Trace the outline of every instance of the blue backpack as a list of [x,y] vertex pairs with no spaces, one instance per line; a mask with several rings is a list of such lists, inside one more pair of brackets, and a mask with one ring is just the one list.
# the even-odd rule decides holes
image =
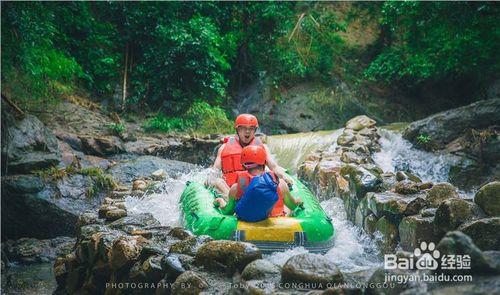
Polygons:
[[276,202],[277,202],[279,197],[277,191],[278,185],[268,171],[260,175],[253,177],[245,191],[240,199],[237,203],[235,208],[235,212],[239,220],[250,222],[258,222],[267,219]]

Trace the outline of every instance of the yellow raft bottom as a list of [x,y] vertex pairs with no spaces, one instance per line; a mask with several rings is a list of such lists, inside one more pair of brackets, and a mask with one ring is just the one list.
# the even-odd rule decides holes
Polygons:
[[250,222],[238,221],[237,230],[245,232],[245,241],[268,241],[289,243],[290,242],[294,242],[295,233],[303,231],[299,221],[297,219],[288,217],[274,217],[258,222]]

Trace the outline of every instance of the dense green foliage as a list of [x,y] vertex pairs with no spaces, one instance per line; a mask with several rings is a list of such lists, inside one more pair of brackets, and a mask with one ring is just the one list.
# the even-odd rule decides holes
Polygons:
[[224,134],[230,133],[233,129],[232,124],[222,108],[211,106],[207,103],[202,101],[195,101],[188,110],[184,116],[180,117],[170,117],[166,116],[162,113],[160,113],[154,118],[148,121],[145,126],[147,130],[160,130],[166,132],[177,130],[203,134],[211,134],[215,133]]
[[500,12],[496,3],[492,2],[386,2],[382,7],[382,18],[381,23],[388,28],[390,42],[375,59],[366,71],[368,78],[384,80],[389,83],[396,81],[412,86],[431,80],[452,80],[463,76],[467,77],[486,78],[492,75],[496,75],[500,69],[500,63],[498,59],[498,53],[500,49]]
[[[341,34],[353,18],[339,16],[339,3],[288,2],[2,2],[2,82],[6,91],[18,102],[39,104],[83,89],[96,99],[117,110],[160,110],[157,117],[148,123],[149,128],[191,130],[205,125],[224,130],[227,126],[226,106],[231,103],[231,92],[256,79],[267,77],[277,86],[290,86],[301,80],[310,79],[330,82],[335,73],[348,72],[351,66],[344,59],[351,52]],[[364,72],[364,77],[378,81],[418,87],[423,82],[455,79],[471,76],[481,79],[497,74],[500,37],[498,4],[491,2],[386,2],[353,5],[380,20],[380,37]],[[210,125],[214,118],[226,123]],[[126,88],[126,100],[122,101],[122,88]]]

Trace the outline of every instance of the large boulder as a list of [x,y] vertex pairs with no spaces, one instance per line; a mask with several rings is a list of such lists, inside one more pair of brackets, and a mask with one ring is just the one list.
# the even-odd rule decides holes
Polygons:
[[355,131],[359,131],[366,127],[371,127],[375,126],[376,122],[376,121],[370,118],[365,115],[361,115],[355,117],[351,119],[346,123],[346,127],[347,129],[351,129]]
[[485,216],[484,212],[481,209],[478,205],[472,202],[459,198],[453,198],[445,201],[441,203],[437,209],[435,214],[434,223],[440,230],[444,232],[451,231],[455,229],[463,223],[474,219],[478,219]]
[[500,241],[499,237],[500,229],[500,217],[493,217],[481,219],[462,225],[459,229],[470,237],[479,248],[484,251],[489,250],[493,250],[500,251]]
[[414,214],[414,212],[424,205],[423,197],[418,195],[413,196],[409,196],[401,195],[388,191],[388,192],[379,193],[375,193],[371,192],[366,194],[366,197],[368,209],[378,217],[386,216],[392,219],[400,220],[406,215]]
[[427,196],[427,200],[429,204],[430,207],[432,207],[436,208],[444,201],[451,198],[458,198],[459,196],[456,188],[452,185],[448,183],[439,183],[434,185],[433,185],[431,189],[428,191]]
[[57,139],[53,133],[39,120],[35,117],[31,115],[26,115],[22,120],[17,120],[10,114],[2,111],[2,173],[7,172],[8,174],[25,173],[35,170],[50,167],[58,164],[60,159],[60,151]]
[[176,242],[170,247],[170,253],[176,253],[189,255],[194,256],[198,250],[203,244],[213,240],[210,236],[202,235],[200,236],[194,236],[187,238],[187,239]]
[[75,238],[65,237],[59,237],[53,239],[39,240],[32,238],[22,238],[18,240],[9,240],[4,243],[2,249],[4,255],[6,255],[5,259],[12,263],[15,262],[23,264],[30,264],[54,261],[57,256],[61,256],[69,254],[72,250],[75,243]]
[[153,156],[142,156],[129,160],[125,160],[115,165],[107,171],[113,176],[113,178],[117,181],[123,184],[128,184],[135,179],[149,177],[154,172],[161,169],[168,171],[169,176],[174,177],[186,172],[194,170],[196,166],[184,162],[173,160],[169,160]]
[[282,271],[282,281],[286,283],[310,283],[312,288],[322,289],[327,288],[330,284],[342,283],[344,280],[343,276],[338,267],[333,262],[326,260],[322,255],[307,253],[292,256],[284,265]]
[[433,217],[423,217],[420,215],[411,215],[403,218],[399,225],[399,233],[401,245],[403,249],[408,251],[412,251],[419,246],[421,242],[438,242],[442,234],[435,227],[433,223]]
[[45,181],[40,177],[33,175],[17,175],[2,177],[2,236],[14,239],[22,237],[32,237],[44,239],[60,236],[76,236],[78,216],[85,211],[97,209],[103,198],[102,192],[91,197],[86,196],[86,190],[93,180],[89,176],[75,175],[55,183]]
[[125,147],[123,143],[119,137],[113,136],[101,136],[97,137],[85,136],[80,136],[82,151],[86,154],[97,156],[108,156],[125,152]]
[[496,181],[487,184],[482,187],[476,194],[474,200],[484,211],[487,214],[491,216],[500,216],[500,181]]
[[436,249],[440,252],[441,256],[446,255],[468,255],[470,258],[470,270],[468,271],[464,269],[454,270],[447,270],[443,269],[443,271],[448,272],[452,272],[463,273],[467,272],[480,273],[487,273],[493,271],[493,269],[488,263],[486,258],[480,249],[473,243],[472,239],[465,234],[459,231],[453,231],[447,233],[438,244]]
[[213,241],[203,244],[198,250],[195,257],[195,264],[202,265],[210,269],[221,269],[231,274],[236,270],[242,271],[247,264],[257,259],[261,259],[262,255],[259,249],[254,245],[249,243],[243,242],[221,240],[219,241]]
[[268,277],[276,276],[280,274],[281,270],[279,266],[273,263],[268,260],[262,259],[257,260],[253,261],[246,266],[241,274],[243,279],[247,280],[264,279]]
[[199,294],[205,289],[209,286],[207,281],[200,275],[193,271],[186,271],[178,277],[172,285],[172,294],[187,295],[195,294]]
[[396,247],[399,240],[399,236],[398,229],[397,225],[396,225],[384,216],[377,221],[375,225],[375,233],[376,241],[382,253],[386,254],[393,253]]
[[469,105],[438,113],[421,120],[411,123],[404,131],[403,136],[415,144],[420,135],[428,136],[434,145],[443,149],[445,145],[461,135],[463,131],[470,128],[477,129],[482,129],[494,125],[498,125],[500,121],[498,114],[500,113],[500,99],[492,99],[479,101]]

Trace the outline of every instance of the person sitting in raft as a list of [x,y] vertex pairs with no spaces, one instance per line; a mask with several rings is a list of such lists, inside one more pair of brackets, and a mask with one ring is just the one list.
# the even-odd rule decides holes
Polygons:
[[237,177],[236,181],[230,188],[227,202],[222,198],[216,198],[213,203],[219,206],[223,214],[230,215],[236,213],[238,219],[249,222],[256,222],[264,220],[270,217],[285,216],[285,205],[292,210],[297,206],[303,202],[299,199],[295,199],[290,193],[287,183],[283,180],[278,178],[276,174],[272,171],[266,172],[265,167],[267,154],[263,146],[250,145],[243,148],[241,154],[241,161],[246,170],[237,172]]
[[[292,179],[286,175],[285,170],[277,164],[275,160],[271,156],[267,146],[262,142],[260,138],[255,137],[255,133],[259,125],[256,116],[249,114],[240,114],[236,119],[234,125],[237,135],[225,138],[224,143],[218,150],[216,158],[213,167],[213,171],[209,176],[207,180],[207,184],[214,187],[225,197],[228,195],[230,187],[236,182],[237,172],[245,170],[241,163],[241,153],[243,148],[247,146],[262,146],[266,154],[266,163],[269,169],[286,182],[291,185],[293,184]],[[222,171],[222,179],[220,176],[220,171]]]

